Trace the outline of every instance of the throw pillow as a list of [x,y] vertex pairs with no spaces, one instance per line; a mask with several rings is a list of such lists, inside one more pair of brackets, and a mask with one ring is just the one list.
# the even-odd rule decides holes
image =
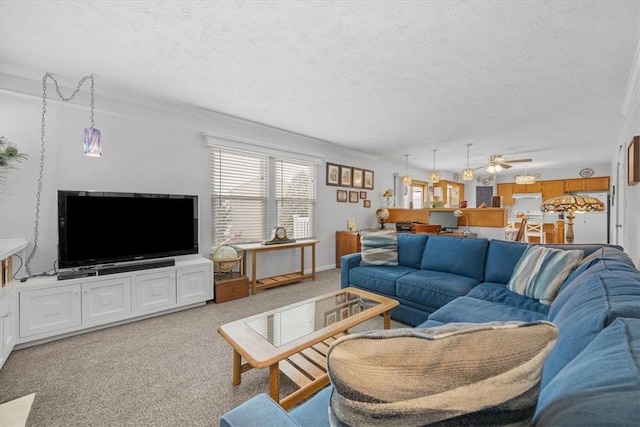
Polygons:
[[398,266],[398,251],[397,232],[390,230],[365,232],[361,236],[361,265],[373,265]]
[[553,346],[557,336],[557,329],[551,322],[453,323],[431,328],[419,329],[410,328],[367,332],[345,336],[335,341],[328,350],[327,359],[328,374],[334,388],[330,400],[329,415],[332,426],[357,426],[370,425],[387,426],[428,425],[434,423],[441,425],[502,425],[528,422],[532,419],[536,405],[543,362]]
[[527,297],[538,300],[542,303],[548,305],[552,303],[564,281],[584,256],[584,250],[569,250],[555,249],[536,245],[532,245],[527,248],[521,256],[507,285],[508,290]]

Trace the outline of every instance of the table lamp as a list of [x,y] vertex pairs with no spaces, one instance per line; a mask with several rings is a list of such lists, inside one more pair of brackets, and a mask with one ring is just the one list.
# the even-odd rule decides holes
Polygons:
[[574,239],[573,222],[575,217],[573,213],[576,212],[582,212],[605,211],[605,203],[594,197],[583,195],[565,194],[544,201],[541,207],[541,212],[559,212],[561,213],[568,212],[567,217],[567,228],[566,239],[567,243],[573,243]]
[[453,213],[454,216],[458,218],[463,217],[464,217],[465,221],[465,230],[464,230],[463,234],[466,235],[470,233],[468,226],[468,219],[464,213],[460,209],[456,209]]

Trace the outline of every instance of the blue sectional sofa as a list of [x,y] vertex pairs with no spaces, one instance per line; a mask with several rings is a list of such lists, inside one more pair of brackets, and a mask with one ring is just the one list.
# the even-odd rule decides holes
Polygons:
[[[530,321],[544,320],[554,323],[559,331],[556,345],[544,362],[537,407],[533,419],[533,425],[566,426],[637,425],[640,415],[640,273],[631,260],[619,247],[607,245],[543,245],[564,250],[583,250],[584,256],[561,285],[558,294],[550,305],[511,291],[507,286],[528,244],[501,240],[472,239],[416,234],[397,234],[397,265],[361,265],[361,253],[343,256],[341,262],[341,287],[354,286],[396,299],[401,303],[392,313],[392,318],[411,326],[427,328],[455,322]],[[329,426],[328,406],[333,387],[328,387],[306,402],[289,412],[283,410],[265,394],[259,395],[224,415],[219,422],[223,426],[268,425],[288,426]]]

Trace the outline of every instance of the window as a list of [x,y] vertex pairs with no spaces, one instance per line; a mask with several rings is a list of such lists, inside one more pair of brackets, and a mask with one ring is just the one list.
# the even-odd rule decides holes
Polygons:
[[316,165],[312,162],[288,159],[251,152],[224,148],[212,147],[211,154],[211,163],[212,241],[213,245],[259,242],[267,238],[271,229],[277,225],[285,227],[289,237],[297,239],[315,237],[316,173]]
[[315,164],[303,161],[284,159],[276,159],[275,163],[276,167],[276,198],[277,224],[286,228],[289,235],[295,239],[315,237],[316,172]]

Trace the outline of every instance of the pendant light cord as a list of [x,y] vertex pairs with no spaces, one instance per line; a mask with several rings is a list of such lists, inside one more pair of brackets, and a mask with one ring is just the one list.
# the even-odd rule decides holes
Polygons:
[[58,82],[49,72],[46,72],[42,80],[43,95],[42,98],[41,135],[40,159],[39,174],[37,184],[36,201],[34,227],[34,234],[33,247],[25,263],[25,269],[28,276],[31,276],[30,263],[35,255],[38,248],[40,209],[42,188],[43,184],[43,174],[45,162],[45,120],[47,105],[47,79],[51,79],[54,83],[58,95],[63,101],[67,102],[75,98],[82,85],[87,79],[91,79],[91,127],[94,128],[94,80],[93,75],[85,76],[80,80],[74,92],[67,98],[61,93]]

